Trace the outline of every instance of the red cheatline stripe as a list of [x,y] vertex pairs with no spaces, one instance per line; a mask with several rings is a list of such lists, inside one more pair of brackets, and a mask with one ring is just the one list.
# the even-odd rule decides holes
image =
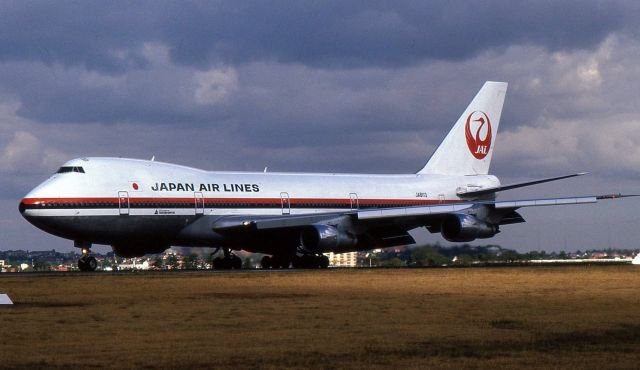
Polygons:
[[[25,198],[21,202],[26,205],[35,205],[43,203],[118,203],[120,198],[114,197],[89,197],[85,198]],[[443,201],[430,199],[358,199],[359,204],[376,204],[407,205],[427,205],[442,203],[460,202],[456,200],[447,200]],[[215,203],[244,203],[267,204],[281,204],[282,198],[204,198],[204,202]],[[316,203],[323,204],[338,204],[351,205],[351,199],[337,198],[289,198],[290,205],[295,205],[312,204]],[[137,198],[129,197],[129,204],[156,202],[186,204],[194,204],[196,198],[175,198],[151,197]]]

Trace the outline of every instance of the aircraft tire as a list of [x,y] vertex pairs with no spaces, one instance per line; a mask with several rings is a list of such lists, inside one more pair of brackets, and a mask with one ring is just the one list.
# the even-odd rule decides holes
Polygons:
[[227,268],[226,265],[225,261],[224,259],[220,257],[216,257],[213,261],[213,266],[215,270],[223,270]]
[[261,260],[261,268],[264,269],[268,269],[272,267],[272,258],[269,256],[263,256]]
[[97,261],[95,257],[91,256],[88,256],[85,261],[86,271],[95,271],[97,268]]
[[291,263],[291,259],[287,256],[281,255],[276,258],[276,262],[277,268],[283,269],[287,269],[289,268]]
[[294,269],[308,269],[309,267],[308,257],[305,253],[301,256],[294,256],[291,260],[291,265],[292,265]]
[[304,254],[306,255],[302,256],[302,264],[304,268],[309,269],[316,268],[316,262],[315,264],[316,259],[315,257],[309,254]]
[[242,261],[240,257],[234,255],[231,259],[230,262],[231,262],[230,265],[233,269],[238,269],[238,270],[242,268]]
[[319,268],[324,269],[328,268],[329,264],[329,258],[326,256],[323,255],[319,257],[318,262]]
[[87,266],[86,261],[84,257],[83,257],[78,260],[78,266],[79,270],[83,272],[87,271]]
[[303,268],[301,260],[301,257],[300,257],[296,255],[296,256],[293,257],[291,261],[292,266],[294,269]]

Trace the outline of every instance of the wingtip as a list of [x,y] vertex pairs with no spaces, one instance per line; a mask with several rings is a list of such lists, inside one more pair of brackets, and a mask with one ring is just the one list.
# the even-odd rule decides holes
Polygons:
[[624,194],[618,193],[616,194],[612,194],[596,196],[596,199],[600,200],[605,199],[613,199],[622,198],[635,197],[639,197],[640,195],[640,194]]

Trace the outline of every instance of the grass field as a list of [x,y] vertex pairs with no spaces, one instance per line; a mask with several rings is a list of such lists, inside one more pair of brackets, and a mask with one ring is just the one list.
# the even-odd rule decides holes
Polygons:
[[116,275],[104,274],[84,274],[60,276],[0,276],[0,292],[8,293],[16,304],[12,307],[0,307],[0,367],[17,368],[57,367],[100,368],[205,368],[337,368],[358,369],[381,368],[638,368],[640,364],[640,267],[630,266],[581,266],[563,267],[335,270],[298,272],[182,273]]

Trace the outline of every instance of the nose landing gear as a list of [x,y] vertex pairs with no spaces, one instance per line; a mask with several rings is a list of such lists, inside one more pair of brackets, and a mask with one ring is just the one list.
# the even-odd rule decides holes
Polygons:
[[91,251],[88,247],[82,247],[82,257],[78,261],[78,267],[80,271],[87,272],[91,272],[96,270],[97,266],[97,261],[94,257],[90,255]]

